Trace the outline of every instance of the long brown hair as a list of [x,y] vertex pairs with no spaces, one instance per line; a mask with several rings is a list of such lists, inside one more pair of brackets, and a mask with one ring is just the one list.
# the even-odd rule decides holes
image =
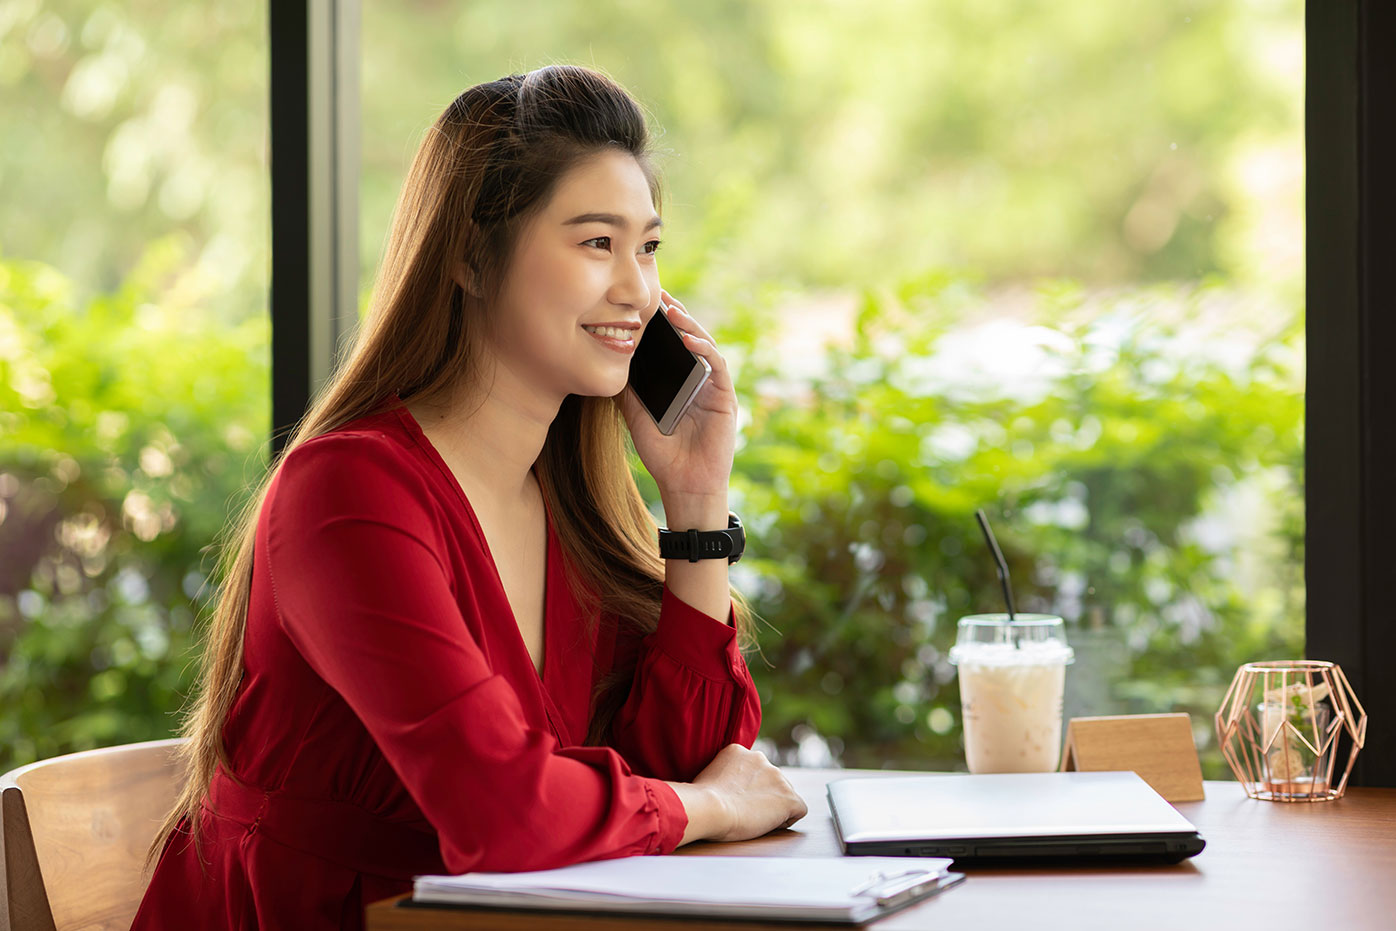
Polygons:
[[[489,310],[499,292],[522,225],[546,205],[560,177],[580,160],[608,148],[633,154],[647,175],[656,208],[660,201],[659,182],[648,152],[648,134],[641,109],[624,90],[599,72],[575,66],[552,66],[468,88],[436,120],[418,149],[400,195],[368,315],[355,340],[243,510],[225,527],[220,556],[221,587],[204,648],[200,682],[181,728],[188,780],[149,851],[153,858],[185,817],[197,844],[201,805],[218,764],[231,771],[222,732],[240,685],[257,522],[270,482],[287,454],[302,443],[380,409],[395,392],[402,401],[443,402],[478,371]],[[551,426],[535,468],[557,535],[574,571],[573,588],[603,617],[647,634],[657,627],[664,569],[656,549],[656,527],[630,472],[624,423],[616,399],[568,396]],[[633,668],[616,670],[598,685],[587,743],[601,743],[633,677]],[[750,611],[735,593],[737,631],[744,646],[752,642]],[[464,267],[470,294],[458,282],[457,269]]]

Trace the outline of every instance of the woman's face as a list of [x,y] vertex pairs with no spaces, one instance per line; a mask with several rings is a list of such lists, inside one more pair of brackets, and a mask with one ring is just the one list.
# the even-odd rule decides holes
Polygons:
[[614,396],[627,384],[630,359],[645,325],[656,311],[661,294],[655,253],[660,231],[646,176],[632,155],[608,149],[576,165],[561,178],[549,203],[522,229],[495,308],[492,346],[499,367],[520,384],[544,391],[559,403],[567,395]]

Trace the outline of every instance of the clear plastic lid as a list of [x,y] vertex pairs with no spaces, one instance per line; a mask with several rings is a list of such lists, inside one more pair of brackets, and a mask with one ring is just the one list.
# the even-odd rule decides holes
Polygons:
[[977,665],[1070,663],[1074,662],[1074,652],[1067,643],[1062,618],[1053,615],[1017,613],[1012,621],[1007,614],[987,614],[967,616],[959,620],[956,645],[948,652],[951,664],[972,663]]

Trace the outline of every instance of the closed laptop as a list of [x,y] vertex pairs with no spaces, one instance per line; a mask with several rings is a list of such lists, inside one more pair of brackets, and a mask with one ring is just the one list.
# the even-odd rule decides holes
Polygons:
[[1205,845],[1196,828],[1134,772],[1056,772],[1048,773],[971,774],[846,778],[828,783],[829,804],[844,853],[851,855],[952,857],[958,861],[1057,858],[1144,858],[1176,862],[1199,853]]

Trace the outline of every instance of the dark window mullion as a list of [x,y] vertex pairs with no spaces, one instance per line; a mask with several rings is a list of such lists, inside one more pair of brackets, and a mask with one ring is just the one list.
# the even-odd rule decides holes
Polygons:
[[1306,652],[1310,658],[1339,662],[1369,714],[1369,732],[1353,778],[1356,784],[1396,786],[1396,620],[1391,605],[1396,572],[1396,486],[1392,479],[1396,444],[1396,331],[1391,280],[1396,243],[1391,224],[1396,216],[1396,146],[1392,110],[1396,95],[1389,50],[1396,46],[1396,8],[1382,0],[1328,0],[1307,3],[1306,146],[1307,316],[1306,461]]
[[277,453],[332,369],[339,344],[351,333],[357,317],[357,224],[360,8],[358,0],[299,0],[270,3],[271,113],[272,270],[271,275],[273,456]]

